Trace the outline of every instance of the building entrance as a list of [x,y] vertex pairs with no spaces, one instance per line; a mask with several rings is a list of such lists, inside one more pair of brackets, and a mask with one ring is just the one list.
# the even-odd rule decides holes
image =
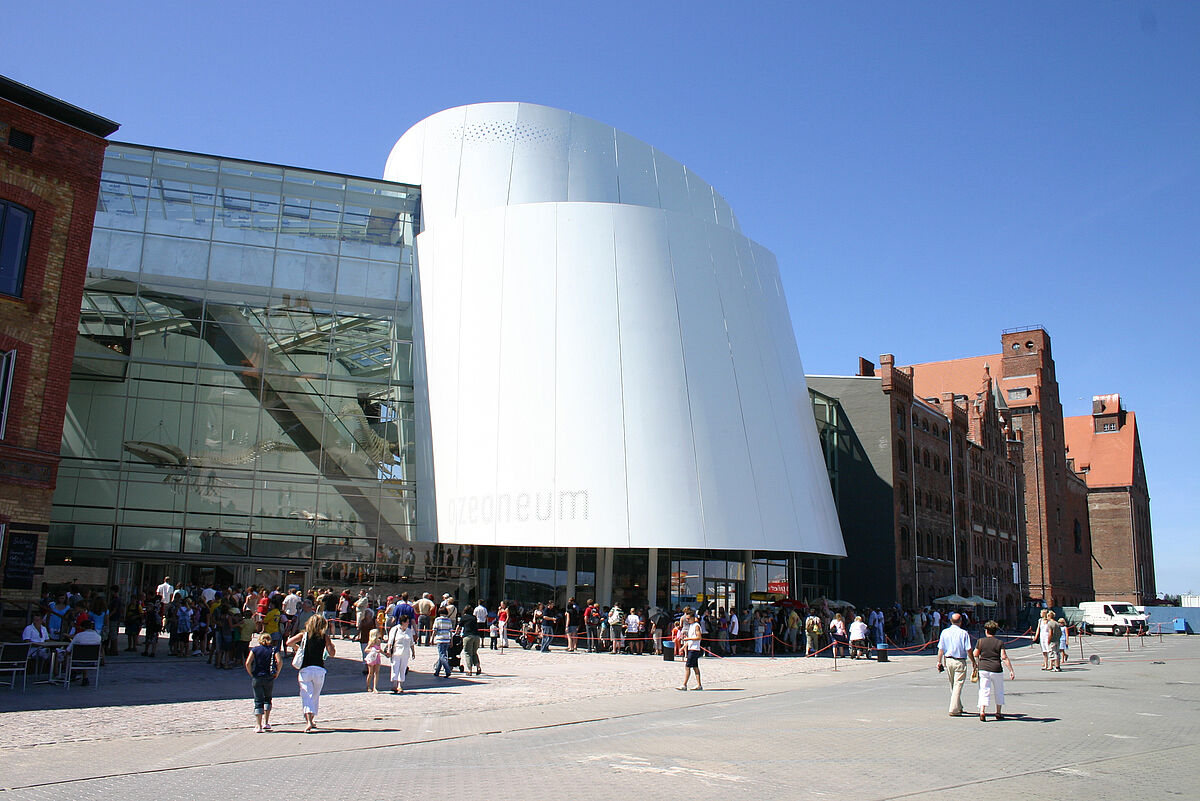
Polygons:
[[739,582],[724,580],[705,579],[704,592],[702,598],[697,598],[698,604],[702,601],[704,605],[719,609],[729,610],[738,608]]

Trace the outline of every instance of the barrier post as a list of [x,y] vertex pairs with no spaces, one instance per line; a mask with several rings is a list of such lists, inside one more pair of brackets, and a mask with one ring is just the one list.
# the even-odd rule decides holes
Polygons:
[[834,672],[838,671],[837,662],[837,647],[836,642],[831,646],[831,651],[833,658],[833,670]]
[[1127,652],[1131,652],[1131,646],[1129,640],[1129,636],[1127,632],[1125,636],[1125,637],[1127,645]]

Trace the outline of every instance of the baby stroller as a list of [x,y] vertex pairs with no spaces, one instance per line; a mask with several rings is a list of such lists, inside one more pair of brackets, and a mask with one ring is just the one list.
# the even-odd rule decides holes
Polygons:
[[460,656],[463,649],[463,637],[457,633],[452,636],[449,652],[449,664],[452,669],[457,668],[460,673],[464,671]]

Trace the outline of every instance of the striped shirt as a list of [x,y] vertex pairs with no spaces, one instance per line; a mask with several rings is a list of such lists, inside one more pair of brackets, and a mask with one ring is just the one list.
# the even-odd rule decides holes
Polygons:
[[434,620],[432,625],[433,635],[433,640],[435,644],[451,644],[454,625],[453,621],[448,616],[440,615]]

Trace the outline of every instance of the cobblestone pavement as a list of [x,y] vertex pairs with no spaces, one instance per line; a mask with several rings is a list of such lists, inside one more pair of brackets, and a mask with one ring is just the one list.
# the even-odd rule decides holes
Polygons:
[[[0,692],[0,710],[5,744],[19,746],[119,737],[189,733],[246,727],[252,709],[249,680],[243,670],[217,671],[203,657],[165,658],[162,647],[154,660],[124,655],[110,660],[102,671],[100,687],[30,687],[26,694]],[[359,644],[338,639],[321,700],[321,719],[329,723],[385,715],[418,713],[432,715],[508,709],[665,688],[678,684],[683,664],[651,656],[525,651],[518,647],[502,651],[480,650],[485,675],[475,678],[456,673],[449,682],[431,676],[436,649],[418,647],[403,697],[365,693]],[[703,673],[719,684],[753,678],[832,672],[833,660],[826,658],[805,659],[790,657],[772,659],[759,657],[705,658]],[[285,657],[283,672],[275,684],[275,724],[301,723],[295,671]],[[888,665],[838,659],[839,670],[888,670]],[[386,687],[391,668],[382,665],[379,686]],[[892,652],[897,665],[920,658]],[[111,714],[97,714],[96,707],[116,707]]]
[[[1085,639],[1086,652],[1101,654],[1101,664],[1074,663],[1062,674],[1042,673],[1032,649],[1016,649],[1017,681],[1008,683],[1005,722],[946,717],[946,685],[929,656],[901,656],[886,664],[841,661],[835,674],[828,660],[758,659],[706,660],[704,693],[663,690],[680,677],[681,666],[646,657],[511,653],[484,663],[501,674],[393,698],[343,690],[322,701],[329,729],[318,736],[299,736],[294,725],[267,736],[246,730],[247,701],[186,702],[95,710],[19,711],[0,715],[9,744],[13,721],[32,715],[57,728],[56,716],[70,712],[91,728],[72,742],[5,748],[0,774],[1,799],[208,798],[297,792],[336,799],[389,794],[398,779],[415,793],[482,794],[495,799],[569,797],[587,799],[674,791],[704,798],[960,798],[965,794],[1028,793],[1060,799],[1148,799],[1200,797],[1200,680],[1196,674],[1200,638],[1171,637],[1140,643],[1100,637]],[[140,737],[172,719],[203,713],[205,726],[167,737]],[[228,731],[207,723],[230,703]],[[348,661],[336,669],[347,683],[359,678]],[[976,689],[968,686],[964,700],[972,707]]]

